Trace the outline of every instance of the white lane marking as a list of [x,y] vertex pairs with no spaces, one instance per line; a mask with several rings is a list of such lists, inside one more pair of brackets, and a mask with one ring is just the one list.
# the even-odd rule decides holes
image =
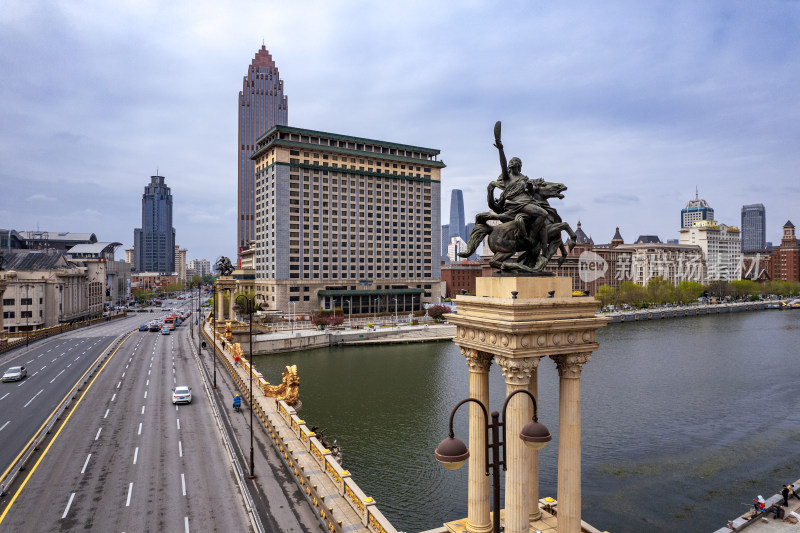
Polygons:
[[4,396],[0,397],[0,401],[1,400],[8,396],[11,393],[6,393]]
[[142,406],[142,409],[141,414],[144,414],[145,410],[145,406]]
[[150,363],[149,367],[152,368],[152,363]]
[[121,384],[121,381],[120,381],[117,386],[117,388],[120,388]]
[[186,490],[185,477],[183,473],[181,475],[182,488],[182,492],[183,496],[186,496]]
[[99,428],[95,438],[94,440],[97,441],[101,432],[102,428]]
[[141,435],[142,427],[142,423],[140,422],[138,430],[138,435]]
[[149,371],[148,369],[148,375],[152,374],[151,373],[150,369]]
[[27,364],[29,364],[33,362],[33,360],[31,360],[26,363]]
[[[130,365],[126,365],[125,369],[126,367],[126,370],[129,366]],[[124,375],[124,374],[123,373],[123,375]]]
[[113,402],[114,401],[116,397],[116,392],[112,397],[111,401]]
[[178,410],[178,405],[175,405],[176,413]]
[[126,507],[130,506],[130,502],[133,484],[132,481],[129,485],[129,489],[126,502]]
[[0,426],[0,431],[2,431],[10,422],[11,421],[7,421],[1,428]]
[[52,348],[46,351],[48,352],[45,353],[48,353],[52,351]]
[[74,491],[70,497],[68,503],[62,516],[62,519],[66,518],[67,515],[70,507],[75,495]]
[[57,361],[57,358],[55,358],[50,362],[52,363]]
[[123,372],[121,376],[123,379],[125,376],[125,372]]
[[183,456],[182,451],[182,441],[179,441],[179,457],[181,457]]
[[175,383],[176,383],[176,379],[174,376],[173,381]]
[[81,358],[80,357],[81,356],[76,357],[75,361],[77,361]]
[[110,409],[106,409],[108,410],[105,413],[104,417],[103,417],[104,419],[107,418],[107,417],[109,413]]
[[69,364],[68,364],[66,368],[68,368],[73,364],[71,363]]
[[150,379],[146,380],[146,386],[149,386],[149,380]]
[[36,357],[39,358],[43,356],[45,354],[41,354]]
[[44,370],[47,366],[48,365],[44,365],[40,370]]
[[180,430],[180,420],[178,419],[176,419],[177,426],[177,430]]
[[27,407],[38,395],[42,393],[44,389],[42,389],[31,398],[24,406],[25,407]]
[[133,462],[134,466],[137,462],[138,454],[138,446],[137,448],[136,446],[135,451]]
[[188,516],[185,516],[185,533],[189,533],[189,523]]
[[89,453],[81,471],[81,474],[84,474],[89,461],[91,456]]
[[55,380],[58,377],[63,373],[64,373],[66,369],[64,369],[55,376],[50,382],[52,384]]
[[146,400],[147,396],[147,391],[145,391],[144,393],[144,397]]
[[173,372],[174,373],[175,373],[175,369],[174,366],[172,370]]

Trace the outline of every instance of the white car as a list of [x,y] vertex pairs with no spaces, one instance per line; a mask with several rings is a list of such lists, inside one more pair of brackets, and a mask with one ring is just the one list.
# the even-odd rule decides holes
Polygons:
[[25,367],[17,366],[19,367],[11,367],[3,374],[2,378],[2,382],[19,381],[26,377],[27,373]]
[[187,386],[178,386],[172,389],[172,404],[185,403],[189,404],[192,401],[191,388]]

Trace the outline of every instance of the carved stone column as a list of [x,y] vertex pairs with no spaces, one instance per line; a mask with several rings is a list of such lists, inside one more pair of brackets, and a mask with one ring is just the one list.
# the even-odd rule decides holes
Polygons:
[[581,419],[580,396],[580,378],[583,367],[590,359],[591,352],[550,356],[556,363],[559,375],[559,438],[558,461],[558,532],[563,533],[579,533],[581,529]]
[[[530,400],[525,394],[519,394],[510,400],[505,415],[505,430],[506,436],[505,445],[507,457],[505,482],[505,533],[527,533],[529,526],[529,465],[531,458],[531,451],[519,437],[522,427],[532,419],[532,405]],[[538,366],[541,357],[510,357],[497,355],[496,359],[502,370],[506,383],[506,397],[518,390],[528,389],[532,373]]]
[[[539,450],[529,449],[530,461],[528,470],[529,488],[528,496],[529,514],[530,521],[538,520],[542,514],[539,505]],[[538,388],[538,365],[533,368],[528,386],[528,390],[536,400],[539,414],[541,412],[541,405],[539,401]]]
[[[490,515],[491,489],[491,478],[485,475],[487,437],[484,414],[478,405],[469,402],[469,444],[470,456],[468,460],[468,502],[467,531],[474,533],[488,533],[493,529]],[[469,371],[469,397],[477,399],[489,410],[489,371],[493,356],[490,353],[461,347],[461,353],[465,356]]]

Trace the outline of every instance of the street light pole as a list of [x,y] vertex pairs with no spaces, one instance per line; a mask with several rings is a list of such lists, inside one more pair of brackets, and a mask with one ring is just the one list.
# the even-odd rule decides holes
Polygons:
[[25,285],[26,291],[26,305],[28,308],[26,312],[26,349],[29,345],[29,339],[30,335],[29,324],[29,318],[31,313],[30,308],[30,303],[29,290],[30,286],[27,284]]
[[395,326],[397,326],[398,319],[397,318],[397,297],[393,298],[393,299],[395,303]]
[[[470,455],[468,449],[463,442],[454,437],[453,420],[456,412],[461,405],[472,401],[479,405],[484,416],[484,431],[488,434],[491,429],[491,442],[486,441],[486,459],[485,468],[487,476],[492,470],[493,506],[493,533],[500,533],[500,466],[507,471],[507,461],[506,412],[508,404],[512,397],[520,393],[528,395],[533,403],[533,416],[532,421],[524,425],[518,437],[527,445],[536,450],[542,449],[552,438],[548,429],[542,424],[538,422],[536,401],[533,395],[525,389],[513,391],[506,399],[502,409],[502,420],[497,410],[491,413],[492,423],[489,423],[487,410],[483,403],[474,398],[468,398],[458,403],[451,412],[449,422],[449,437],[440,442],[434,453],[435,457],[446,469],[453,470],[460,468]],[[499,431],[502,426],[502,441]],[[502,460],[499,454],[502,447]],[[491,463],[489,457],[491,451]]]
[[289,304],[294,306],[294,312],[293,310],[291,317],[290,315],[291,331],[292,335],[293,335],[294,329],[294,322],[296,318],[296,302],[290,300]]
[[348,325],[348,327],[352,328],[352,304],[350,299],[343,300],[349,304]]
[[254,469],[254,456],[253,433],[253,404],[254,400],[253,393],[253,351],[252,320],[253,310],[255,306],[255,301],[245,294],[241,294],[235,298],[235,303],[234,310],[242,314],[243,309],[239,301],[245,302],[247,306],[246,309],[249,320],[249,384],[250,392],[249,396],[250,414],[250,479],[255,478]]
[[374,318],[373,322],[377,322],[377,318],[378,306],[379,298],[375,298],[375,303]]
[[217,304],[216,300],[217,294],[217,289],[214,283],[212,286],[213,301],[212,318],[212,335],[213,357],[213,388],[216,389],[216,332],[217,310]]

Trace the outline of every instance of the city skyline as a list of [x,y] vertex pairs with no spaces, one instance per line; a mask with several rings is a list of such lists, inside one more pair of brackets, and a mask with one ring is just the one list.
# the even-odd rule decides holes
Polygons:
[[[6,81],[0,89],[5,104],[0,112],[0,191],[0,226],[24,230],[95,232],[104,240],[132,246],[132,230],[138,226],[141,175],[165,174],[177,198],[174,225],[190,257],[214,260],[220,255],[236,256],[236,113],[231,102],[241,87],[242,67],[263,44],[277,60],[293,104],[290,124],[326,131],[357,132],[366,137],[441,148],[443,212],[448,212],[450,191],[463,189],[466,221],[485,208],[485,185],[500,173],[491,128],[496,120],[503,120],[503,141],[509,155],[522,158],[524,174],[565,183],[570,189],[554,206],[573,225],[579,220],[596,243],[609,241],[618,225],[629,242],[640,234],[658,234],[664,241],[679,234],[675,214],[699,191],[723,224],[738,225],[743,204],[763,203],[770,214],[765,239],[778,244],[783,220],[796,219],[797,181],[800,104],[792,94],[800,79],[796,64],[800,10],[796,3],[662,2],[644,5],[631,2],[559,5],[512,3],[501,10],[492,4],[373,6],[361,2],[315,3],[305,6],[245,3],[236,10],[207,4],[65,5],[11,1],[0,14],[0,65]],[[308,38],[297,39],[296,20],[304,20]],[[357,21],[359,32],[340,31]]]

